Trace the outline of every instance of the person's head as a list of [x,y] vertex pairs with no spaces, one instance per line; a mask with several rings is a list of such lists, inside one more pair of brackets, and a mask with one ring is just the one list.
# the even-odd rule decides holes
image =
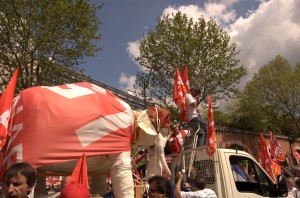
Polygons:
[[178,127],[177,123],[172,123],[170,126],[170,130],[174,133],[178,133],[179,131],[178,132]]
[[290,177],[286,179],[287,186],[289,190],[293,189],[294,185],[294,182],[292,177]]
[[27,196],[32,190],[36,182],[36,174],[35,170],[30,164],[21,162],[23,163],[16,163],[11,166],[5,171],[3,179],[4,183],[4,188],[5,196],[7,197],[26,198]]
[[61,189],[62,189],[68,184],[71,177],[72,176],[66,176],[62,179],[61,184]]
[[206,181],[204,177],[202,176],[197,176],[193,179],[193,183],[195,187],[199,190],[201,190],[205,189],[206,183]]
[[294,166],[293,168],[292,166],[290,173],[291,171],[291,174],[295,177],[300,177],[300,168],[298,166]]
[[170,182],[166,179],[161,176],[152,176],[148,181],[149,187],[148,194],[149,198],[160,197],[171,197],[172,191]]
[[90,198],[91,196],[89,191],[88,188],[83,185],[76,182],[71,182],[65,186],[61,191],[60,198],[75,198],[73,197],[82,198]]
[[200,89],[196,87],[191,87],[190,90],[191,95],[194,97],[198,96],[200,93]]

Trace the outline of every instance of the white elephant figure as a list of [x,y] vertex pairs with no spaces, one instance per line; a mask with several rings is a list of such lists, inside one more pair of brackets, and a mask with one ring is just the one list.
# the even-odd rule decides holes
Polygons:
[[79,158],[85,153],[87,157],[88,175],[103,175],[110,171],[115,197],[120,198],[130,198],[134,197],[133,183],[130,152],[133,145],[143,148],[152,147],[149,161],[148,174],[160,174],[163,168],[170,174],[164,158],[163,148],[165,144],[169,126],[170,118],[169,111],[161,108],[151,107],[140,113],[135,113],[128,104],[108,91],[96,85],[85,82],[50,87],[42,86],[25,89],[15,98],[12,108],[11,122],[8,130],[9,134],[6,145],[1,151],[2,162],[1,173],[12,163],[25,161],[33,165],[37,170],[37,175],[66,175],[71,174]]

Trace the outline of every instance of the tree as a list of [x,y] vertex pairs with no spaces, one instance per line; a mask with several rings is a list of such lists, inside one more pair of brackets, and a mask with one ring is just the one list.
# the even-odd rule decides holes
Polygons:
[[170,101],[173,91],[173,82],[176,66],[181,70],[185,64],[188,67],[190,84],[199,87],[201,90],[200,102],[206,99],[206,95],[214,95],[214,99],[228,98],[239,91],[235,86],[239,81],[240,78],[246,74],[246,70],[243,66],[239,66],[239,61],[234,57],[239,53],[234,43],[230,43],[230,38],[227,33],[218,26],[212,19],[206,22],[203,17],[199,18],[197,22],[193,22],[193,19],[188,19],[186,15],[179,12],[171,16],[165,15],[159,20],[155,31],[150,30],[148,34],[140,41],[140,56],[135,59],[145,70],[138,74],[135,86],[138,90],[136,94],[145,95],[148,100],[154,99],[167,107],[171,105]]
[[82,63],[84,57],[94,56],[97,51],[101,49],[96,46],[93,41],[101,39],[101,35],[96,33],[100,27],[100,21],[96,16],[96,11],[100,9],[102,5],[96,5],[89,2],[89,0],[59,0],[55,1],[33,0],[21,1],[23,0],[0,0],[0,8],[0,75],[2,86],[7,84],[16,67],[20,68],[18,83],[19,89],[22,89],[36,85],[48,85],[47,81],[51,79],[57,83],[62,83],[63,79],[56,75],[60,75],[69,69],[76,71],[80,71],[78,66]]
[[296,137],[300,137],[300,65],[298,64],[293,68],[284,57],[278,55],[267,64],[262,66],[258,72],[256,73],[251,81],[247,83],[242,97],[240,101],[240,105],[245,108],[240,108],[236,111],[246,116],[248,121],[254,121],[251,126],[257,130],[263,130],[266,132],[272,130],[278,133],[289,131],[291,133]]

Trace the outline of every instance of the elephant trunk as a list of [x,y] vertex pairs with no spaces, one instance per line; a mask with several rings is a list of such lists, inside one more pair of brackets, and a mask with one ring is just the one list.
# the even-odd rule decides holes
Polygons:
[[165,159],[164,150],[166,142],[165,138],[159,133],[157,136],[156,142],[154,146],[148,149],[149,159],[147,167],[147,179],[155,175],[162,175],[162,171],[165,170],[169,176],[171,173]]

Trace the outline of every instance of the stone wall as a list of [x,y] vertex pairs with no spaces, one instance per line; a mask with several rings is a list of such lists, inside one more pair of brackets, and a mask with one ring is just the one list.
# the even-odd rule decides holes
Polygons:
[[[216,127],[216,137],[217,147],[222,148],[230,147],[232,148],[236,147],[238,149],[243,149],[252,155],[256,159],[258,159],[259,149],[260,151],[260,146],[259,133],[255,133],[250,131],[245,131],[232,129],[228,128]],[[290,145],[287,137],[285,136],[281,136],[274,134],[277,140],[287,155],[289,163],[290,164],[292,163],[292,159],[289,157],[291,153]],[[291,146],[295,146],[295,149],[299,148],[300,150],[300,141],[296,140]],[[268,146],[269,146],[270,139],[268,134],[265,134],[264,137]]]

